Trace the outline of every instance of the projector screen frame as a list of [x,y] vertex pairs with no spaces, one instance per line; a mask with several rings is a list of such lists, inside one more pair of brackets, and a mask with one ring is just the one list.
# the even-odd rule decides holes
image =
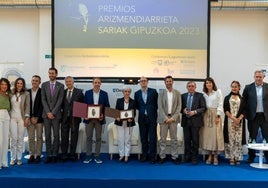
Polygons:
[[[181,78],[173,77],[175,81],[204,81],[207,76],[208,78],[210,74],[210,28],[211,8],[210,0],[208,0],[207,15],[207,64],[206,77],[203,78]],[[52,23],[51,40],[52,46],[51,50],[52,58],[51,67],[56,67],[55,64],[55,13],[55,8],[54,1],[56,0],[52,0],[52,9],[51,13],[52,19]],[[104,83],[129,83],[129,80],[134,80],[132,84],[137,84],[140,77],[120,77],[111,76],[107,77],[100,77]],[[92,79],[97,76],[90,76],[86,77],[82,76],[82,77],[70,75],[71,76],[73,76],[76,82],[80,82],[82,83],[92,81]],[[140,75],[146,77],[150,80],[162,80],[165,78],[163,77],[152,77],[145,75]],[[66,77],[59,76],[57,79],[62,80]],[[169,75],[173,76],[172,74]]]

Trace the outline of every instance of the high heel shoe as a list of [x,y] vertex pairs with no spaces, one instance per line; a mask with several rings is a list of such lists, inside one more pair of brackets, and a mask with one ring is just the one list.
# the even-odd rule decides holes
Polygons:
[[212,162],[212,156],[210,154],[207,160],[206,159],[206,164],[211,164]]
[[125,163],[129,162],[128,161],[128,156],[126,156],[125,159]]
[[119,159],[120,162],[122,162],[124,158],[124,156],[121,156]]
[[216,165],[218,165],[219,161],[218,163],[218,156],[214,156],[213,164]]
[[234,159],[230,159],[230,165],[235,165],[235,160]]

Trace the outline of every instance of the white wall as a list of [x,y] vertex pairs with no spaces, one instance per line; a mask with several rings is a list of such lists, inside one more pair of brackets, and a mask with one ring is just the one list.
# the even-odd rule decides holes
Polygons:
[[45,59],[45,54],[51,54],[51,9],[1,9],[0,14],[0,34],[1,38],[0,53],[0,71],[1,77],[5,72],[5,68],[9,65],[21,71],[22,75],[28,83],[30,82],[32,74],[40,74],[43,78],[47,78],[47,71],[51,64],[51,59]]
[[[211,49],[210,74],[215,80],[218,86],[222,90],[224,95],[228,94],[230,82],[235,79],[240,81],[243,86],[248,83],[253,81],[253,72],[258,64],[268,64],[268,11],[211,11]],[[3,63],[10,62],[23,62],[24,66],[15,65],[22,70],[23,76],[29,84],[32,74],[39,74],[44,82],[48,78],[47,70],[51,65],[51,59],[45,59],[45,54],[51,54],[51,9],[1,9],[0,14],[0,34],[1,38],[0,53],[0,74],[3,74]],[[174,86],[182,92],[185,92],[185,82],[176,82]],[[162,81],[151,81],[151,84],[160,88],[164,87]],[[202,83],[198,83],[198,91],[202,90]]]
[[226,95],[229,90],[231,81],[235,79],[239,81],[244,88],[244,85],[253,81],[253,74],[257,64],[264,64],[268,65],[268,11],[212,11],[211,22],[211,67],[210,71],[211,75],[216,81],[218,85]]

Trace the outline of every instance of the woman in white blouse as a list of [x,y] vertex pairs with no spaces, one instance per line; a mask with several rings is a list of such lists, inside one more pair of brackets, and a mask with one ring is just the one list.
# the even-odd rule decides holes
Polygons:
[[214,81],[211,77],[209,77],[204,81],[203,90],[203,94],[206,101],[207,110],[204,115],[204,126],[200,131],[200,147],[204,150],[208,152],[208,159],[206,160],[206,164],[210,164],[213,163],[214,165],[218,165],[218,154],[223,151],[224,151],[224,143],[221,116],[223,113],[223,99],[221,91],[218,89]]
[[10,165],[15,165],[16,162],[18,166],[22,164],[23,142],[25,127],[29,124],[30,108],[30,97],[28,92],[26,89],[25,84],[25,80],[22,78],[17,78],[14,84],[14,88],[10,96],[11,102],[11,113],[10,111],[11,117],[10,125],[11,149],[11,158]]

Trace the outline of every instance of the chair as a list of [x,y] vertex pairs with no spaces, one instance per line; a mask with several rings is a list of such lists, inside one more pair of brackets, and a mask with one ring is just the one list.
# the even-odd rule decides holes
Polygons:
[[78,140],[77,143],[76,151],[78,159],[80,159],[81,152],[82,153],[86,151],[86,134],[85,125],[84,123],[80,123],[79,126]]
[[[178,123],[177,128],[177,132],[178,148],[178,154],[184,154],[184,144],[183,129],[180,124],[181,123]],[[165,151],[166,153],[167,154],[171,154],[171,150],[170,135],[168,131],[167,140],[167,144],[166,142],[167,146]],[[158,154],[160,150],[159,142],[160,138],[160,126],[158,123],[157,128],[157,138],[158,142],[157,146]]]
[[[113,158],[113,154],[118,154],[118,148],[117,131],[116,126],[113,122],[108,125],[108,144],[109,142],[108,148],[111,161]],[[137,125],[133,127],[133,129],[131,141],[131,147],[130,154],[138,154],[138,159],[140,159],[141,149],[141,145],[139,129],[138,123],[135,124]]]

